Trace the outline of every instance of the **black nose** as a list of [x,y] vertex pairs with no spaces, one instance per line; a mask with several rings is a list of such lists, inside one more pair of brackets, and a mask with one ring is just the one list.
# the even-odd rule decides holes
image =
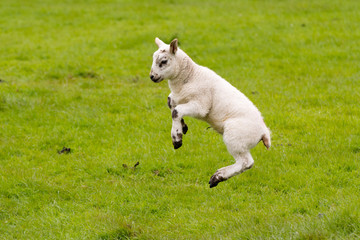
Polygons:
[[154,75],[150,75],[151,80],[155,79],[154,78]]

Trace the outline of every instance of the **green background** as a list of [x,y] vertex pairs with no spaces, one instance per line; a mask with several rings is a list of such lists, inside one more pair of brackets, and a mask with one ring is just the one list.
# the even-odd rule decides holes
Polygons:
[[[0,5],[0,122],[0,239],[360,239],[360,107],[360,1],[259,0],[255,1],[109,1],[1,0]],[[211,189],[208,185],[209,178],[217,169],[233,162],[220,136],[205,123],[186,117],[189,130],[180,149],[173,150],[170,133],[171,115],[166,103],[169,90],[166,81],[156,85],[150,81],[149,76],[153,53],[157,48],[154,42],[156,36],[168,43],[175,37],[179,39],[180,46],[197,63],[211,68],[248,96],[263,114],[266,123],[272,131],[272,148],[268,151],[260,144],[251,151],[256,163],[252,169]],[[71,148],[70,154],[58,153],[63,147]]]

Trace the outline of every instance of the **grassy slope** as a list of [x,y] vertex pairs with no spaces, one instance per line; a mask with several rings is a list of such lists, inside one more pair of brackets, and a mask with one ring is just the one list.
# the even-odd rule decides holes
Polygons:
[[[0,78],[5,81],[0,86],[0,239],[107,239],[120,238],[161,239],[232,239],[236,238],[313,239],[339,238],[348,239],[360,237],[360,169],[360,121],[359,94],[360,18],[358,1],[233,1],[158,1],[156,5],[143,1],[48,1],[2,0],[0,4]],[[268,152],[260,145],[252,150],[256,165],[253,169],[210,190],[207,183],[214,170],[233,162],[218,134],[206,129],[208,124],[187,118],[190,131],[184,140],[184,147],[173,151],[170,137],[171,119],[165,101],[169,91],[166,83],[154,84],[148,79],[152,53],[156,48],[153,39],[157,36],[168,42],[178,36],[182,48],[198,63],[210,67],[244,92],[260,109],[273,133],[273,148]],[[140,164],[135,170],[123,168],[122,164],[134,165],[138,160]],[[65,146],[72,148],[71,154],[57,154]]]

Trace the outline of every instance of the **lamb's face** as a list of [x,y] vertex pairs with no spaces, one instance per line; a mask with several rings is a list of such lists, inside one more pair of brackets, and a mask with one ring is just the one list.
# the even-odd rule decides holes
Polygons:
[[170,45],[164,43],[159,39],[157,37],[155,41],[159,48],[153,55],[153,61],[151,70],[150,75],[151,80],[156,83],[158,83],[165,79],[171,79],[175,74],[176,76],[177,68],[176,59],[175,54],[177,50],[177,41],[175,38]]
[[169,52],[164,49],[160,49],[154,53],[153,58],[153,62],[150,74],[150,77],[152,81],[157,83],[162,81],[162,80],[170,78],[173,74],[174,70],[174,58]]

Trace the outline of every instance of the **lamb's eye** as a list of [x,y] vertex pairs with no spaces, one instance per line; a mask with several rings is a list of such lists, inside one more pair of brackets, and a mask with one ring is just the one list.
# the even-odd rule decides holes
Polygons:
[[167,64],[167,61],[169,60],[162,60],[160,64],[160,68],[161,67],[166,64]]

